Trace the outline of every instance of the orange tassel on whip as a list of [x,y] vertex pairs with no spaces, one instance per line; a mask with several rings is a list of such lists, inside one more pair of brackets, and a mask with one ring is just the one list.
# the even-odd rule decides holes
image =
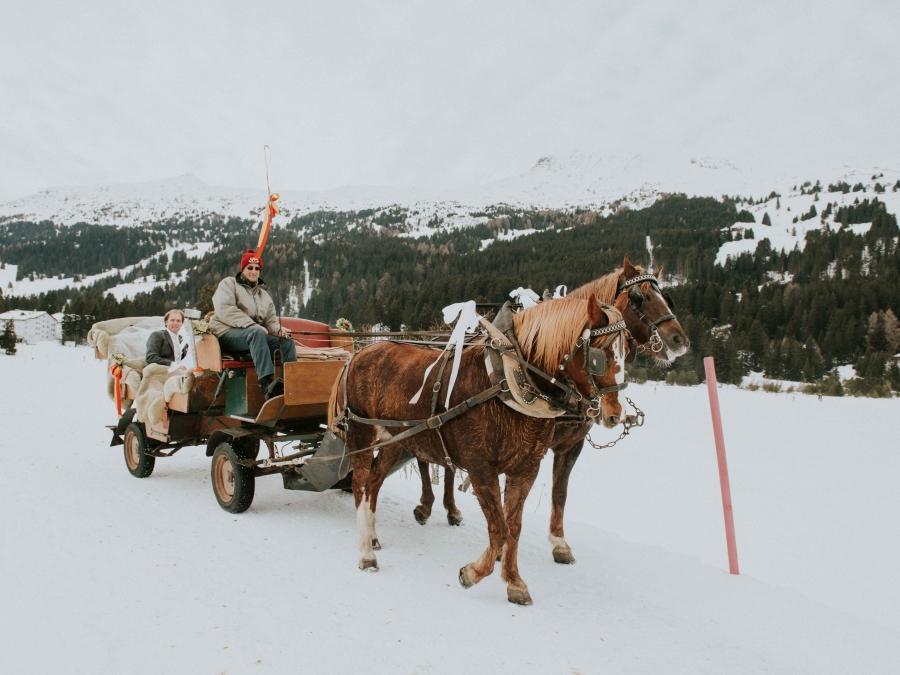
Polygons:
[[268,236],[274,216],[278,214],[278,208],[275,202],[281,197],[278,193],[271,193],[265,209],[265,214],[256,251],[256,255],[261,258]]

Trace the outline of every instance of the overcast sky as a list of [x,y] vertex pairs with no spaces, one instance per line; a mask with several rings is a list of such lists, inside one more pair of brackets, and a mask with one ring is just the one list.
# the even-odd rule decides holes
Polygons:
[[572,152],[655,152],[728,157],[736,165],[875,163],[900,159],[900,13],[897,2],[868,0],[811,3],[713,0],[478,2],[296,2],[124,2],[4,0],[0,8],[0,201],[22,196],[53,185],[140,181],[191,173],[209,183],[265,188],[262,145],[272,146],[272,189],[323,189],[352,183],[431,187],[475,184],[525,171],[542,155]]

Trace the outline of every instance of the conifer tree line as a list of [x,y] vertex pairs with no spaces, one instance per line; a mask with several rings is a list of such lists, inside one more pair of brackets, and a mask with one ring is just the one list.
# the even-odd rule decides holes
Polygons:
[[[648,236],[655,267],[664,266],[663,278],[677,304],[677,314],[693,345],[691,352],[677,361],[672,371],[658,370],[639,360],[634,366],[650,378],[683,377],[686,382],[703,380],[702,356],[715,355],[721,382],[737,382],[752,370],[788,380],[823,381],[837,364],[853,363],[872,386],[900,388],[896,362],[900,287],[897,219],[876,198],[833,209],[830,203],[819,212],[824,227],[807,233],[805,250],[774,251],[768,239],[758,240],[755,250],[716,266],[715,257],[721,245],[735,236],[733,225],[756,222],[752,214],[739,210],[737,200],[669,196],[640,211],[621,207],[609,216],[589,211],[519,211],[502,206],[478,214],[484,223],[460,229],[446,228],[438,217],[428,224],[437,231],[429,237],[409,237],[416,213],[400,207],[354,212],[317,212],[296,218],[270,235],[262,276],[282,313],[332,323],[341,316],[358,325],[381,324],[392,329],[429,327],[439,323],[441,307],[463,300],[503,302],[511,289],[524,285],[538,292],[565,284],[570,290],[620,266],[625,252],[635,264],[649,265]],[[257,222],[233,219],[221,223],[184,223],[185,235],[173,224],[171,236],[218,242],[218,247],[189,271],[186,281],[119,304],[100,287],[77,292],[61,291],[32,299],[0,298],[0,305],[56,309],[66,302],[72,315],[96,317],[161,314],[169,306],[195,306],[208,311],[215,286],[225,275],[236,274],[240,253],[256,243]],[[859,235],[843,225],[872,222],[869,231]],[[510,240],[497,239],[524,229],[536,232]],[[803,189],[826,194],[818,184]],[[311,296],[305,307],[300,300],[307,290]],[[304,286],[307,267],[312,288]],[[159,266],[172,270],[172,260]]]

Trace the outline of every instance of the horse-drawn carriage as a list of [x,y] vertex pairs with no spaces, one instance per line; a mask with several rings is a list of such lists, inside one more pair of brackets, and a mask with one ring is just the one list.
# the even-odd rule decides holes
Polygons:
[[[211,334],[194,335],[195,373],[163,373],[160,366],[147,366],[139,352],[149,332],[163,326],[161,317],[141,318],[96,324],[89,337],[97,357],[120,365],[125,371],[109,384],[128,405],[112,427],[112,446],[123,445],[127,469],[138,479],[151,476],[157,459],[168,458],[187,446],[204,446],[212,462],[211,474],[214,493],[222,509],[234,513],[244,512],[253,502],[256,477],[280,474],[286,489],[314,491],[350,488],[349,459],[308,463],[303,458],[341,456],[344,443],[325,429],[328,403],[332,388],[353,350],[352,340],[343,333],[317,322],[293,318],[281,319],[286,329],[303,335],[295,339],[298,361],[278,365],[284,376],[284,394],[265,401],[259,388],[256,372],[249,354],[223,354],[216,338]],[[155,376],[163,379],[163,387],[151,387],[150,380]],[[259,458],[262,445],[268,450],[265,457]],[[408,455],[395,469],[412,458]],[[282,451],[290,444],[292,452]]]
[[[414,511],[419,524],[426,523],[434,498],[422,467],[429,463],[466,470],[488,524],[489,546],[480,557],[460,570],[459,581],[467,589],[491,573],[500,559],[510,602],[531,605],[531,596],[517,569],[517,549],[524,503],[548,448],[554,452],[553,491],[550,538],[556,563],[575,562],[562,529],[568,477],[594,422],[609,428],[639,426],[644,414],[628,415],[617,399],[625,385],[625,364],[639,351],[669,363],[688,349],[687,339],[674,314],[674,302],[659,286],[658,276],[631,265],[626,255],[623,267],[580,287],[564,298],[526,308],[514,315],[507,306],[491,322],[476,313],[474,301],[444,308],[445,322],[459,321],[443,345],[406,338],[374,344],[347,363],[353,349],[351,335],[300,319],[282,319],[284,326],[302,337],[297,363],[284,364],[285,394],[263,402],[251,364],[237,355],[223,356],[213,336],[203,335],[195,349],[199,376],[183,379],[182,388],[160,387],[163,403],[158,414],[140,398],[149,374],[129,384],[130,372],[114,387],[121,397],[136,402],[113,427],[113,445],[124,444],[128,468],[136,477],[149,475],[157,458],[168,457],[188,445],[207,445],[216,497],[223,508],[236,514],[250,506],[256,476],[281,473],[286,488],[318,491],[351,486],[355,497],[361,569],[378,570],[374,552],[382,547],[374,530],[377,498],[384,479],[416,455],[423,479],[422,503]],[[99,357],[114,353],[113,339],[93,336]],[[276,452],[278,442],[297,442],[293,453]],[[452,482],[447,481],[444,504],[450,514],[452,503]],[[258,459],[261,442],[268,446],[268,458]],[[320,352],[303,359],[304,348]]]

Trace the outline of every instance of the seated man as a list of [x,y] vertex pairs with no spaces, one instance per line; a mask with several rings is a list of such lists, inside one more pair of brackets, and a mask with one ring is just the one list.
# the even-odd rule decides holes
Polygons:
[[262,259],[256,256],[253,249],[249,249],[241,258],[240,272],[233,277],[227,277],[220,282],[213,298],[215,313],[209,322],[211,329],[218,339],[223,352],[234,354],[240,352],[250,351],[263,395],[266,400],[284,393],[284,382],[274,379],[273,353],[280,348],[284,362],[296,362],[295,346],[288,331],[279,324],[274,304],[259,276],[262,268]]
[[[152,333],[148,339],[146,349],[146,363],[151,364],[157,364],[170,367],[177,362],[177,368],[184,370],[188,368],[181,362],[187,357],[188,347],[187,340],[178,335],[184,322],[184,314],[179,309],[171,309],[164,316],[165,329]],[[179,346],[177,359],[175,345]]]

